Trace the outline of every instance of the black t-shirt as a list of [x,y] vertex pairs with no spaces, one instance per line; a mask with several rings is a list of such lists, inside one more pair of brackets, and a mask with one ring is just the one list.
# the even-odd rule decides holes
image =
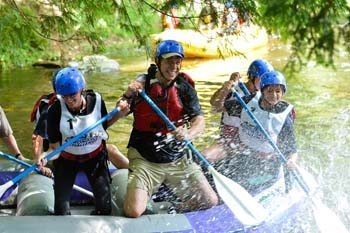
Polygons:
[[[57,100],[49,107],[48,113],[47,126],[48,124],[47,130],[48,136],[50,143],[54,143],[61,142],[62,140],[62,136],[60,130],[61,108],[60,102],[61,101]],[[72,112],[70,112],[74,115],[79,115],[81,116],[90,114],[94,109],[96,101],[96,94],[91,90],[87,90],[82,93],[82,94],[86,100],[86,108],[81,112],[75,114]],[[107,115],[107,110],[104,102],[102,98],[101,101],[101,115],[102,117],[106,115]],[[107,122],[106,120],[103,124],[104,129],[107,129]]]
[[39,113],[40,113],[39,118],[36,123],[35,128],[33,132],[34,134],[39,135],[45,139],[47,139],[48,138],[47,133],[47,122],[48,110],[50,102],[52,98],[55,98],[55,93],[51,93],[43,97],[41,101],[38,109]]
[[[146,132],[141,132],[133,129],[129,141],[128,147],[133,147],[137,149],[140,154],[148,160],[152,162],[161,163],[166,163],[174,161],[181,157],[187,153],[187,148],[184,142],[173,139],[175,138],[169,140],[166,135],[159,135],[154,133]],[[197,93],[193,86],[182,77],[178,77],[173,85],[175,85],[178,90],[179,98],[183,107],[184,119],[187,123],[194,117],[199,115],[203,115],[197,94]],[[136,105],[138,101],[145,101],[140,99],[135,101]],[[131,107],[131,111],[135,106],[135,105]]]

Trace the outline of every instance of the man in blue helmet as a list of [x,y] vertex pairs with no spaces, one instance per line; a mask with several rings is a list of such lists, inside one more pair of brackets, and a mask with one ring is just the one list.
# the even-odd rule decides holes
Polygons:
[[[49,142],[47,132],[47,125],[48,109],[56,100],[56,89],[55,84],[56,80],[56,76],[61,69],[58,69],[53,72],[51,81],[53,90],[54,92],[39,97],[34,106],[30,117],[30,121],[35,123],[35,128],[32,135],[32,147],[34,154],[34,159],[33,159],[35,163],[39,161],[42,156],[46,155],[41,152],[47,152],[49,148]],[[117,146],[110,144],[106,145],[109,155],[109,159],[115,167],[120,169],[128,167],[128,161],[126,157],[121,153]],[[48,176],[51,176],[51,170],[43,168],[43,173]]]
[[[224,106],[228,114],[240,118],[240,122],[234,142],[235,146],[223,159],[217,161],[214,167],[224,175],[238,182],[250,192],[254,194],[263,190],[273,185],[281,176],[281,167],[282,163],[267,139],[263,135],[258,127],[243,108],[237,99],[226,100]],[[244,101],[263,127],[270,135],[273,140],[287,159],[286,168],[290,169],[294,167],[297,159],[296,139],[294,132],[294,121],[295,115],[293,106],[282,99],[287,90],[286,82],[284,77],[279,71],[270,71],[262,75],[260,85],[260,91],[251,95],[242,97]]]
[[[138,217],[143,214],[146,209],[146,205],[152,194],[163,183],[168,187],[179,197],[183,204],[176,207],[180,211],[210,208],[218,203],[218,198],[206,179],[199,166],[191,160],[191,155],[183,139],[193,140],[203,132],[205,125],[203,114],[193,82],[187,74],[180,72],[184,52],[183,47],[175,40],[166,40],[159,43],[156,53],[155,60],[156,65],[152,65],[147,74],[140,75],[129,86],[123,97],[131,103],[131,111],[134,117],[133,128],[128,145],[129,173],[127,193],[124,208],[125,214],[130,217]],[[156,104],[176,126],[177,130],[171,131],[164,122],[143,98],[137,96],[138,90],[144,90]]]
[[[106,148],[106,141],[108,137],[106,129],[129,110],[127,101],[120,101],[118,105],[122,110],[117,115],[92,130],[86,135],[65,149],[57,156],[53,162],[55,204],[54,209],[55,215],[70,215],[70,195],[77,173],[81,170],[85,172],[93,191],[95,203],[95,210],[90,214],[97,215],[110,215],[111,210],[110,176],[107,164],[108,154]],[[84,75],[76,68],[68,67],[59,71],[56,76],[55,84],[57,95],[57,100],[50,107],[48,111],[47,124],[48,124],[47,131],[50,148],[54,150],[81,132],[86,128],[99,120],[107,114],[106,106],[100,94],[91,90],[83,91],[86,85]],[[47,162],[42,159],[38,162],[40,168]]]
[[[222,112],[221,125],[220,123],[221,133],[220,137],[218,141],[202,152],[203,154],[208,160],[213,161],[225,156],[227,152],[231,149],[232,140],[234,139],[237,132],[238,127],[240,123],[240,118],[233,116],[228,115],[224,108],[224,104],[225,100],[229,100],[234,99],[232,88],[234,88],[242,97],[246,94],[253,94],[257,92],[260,88],[260,79],[263,74],[270,71],[274,70],[270,63],[263,59],[255,59],[249,66],[247,73],[247,82],[245,83],[238,82],[241,77],[239,73],[237,72],[232,73],[229,80],[224,83],[212,96],[210,102],[213,108],[217,112]],[[248,91],[250,93],[244,93]]]

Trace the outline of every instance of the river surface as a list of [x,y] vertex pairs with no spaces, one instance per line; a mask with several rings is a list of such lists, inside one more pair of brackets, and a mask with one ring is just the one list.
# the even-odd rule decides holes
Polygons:
[[[349,54],[343,52],[341,57],[337,58],[335,62],[336,70],[320,67],[311,62],[302,71],[287,77],[288,90],[285,98],[295,106],[297,112],[296,129],[300,163],[316,176],[321,184],[324,202],[335,211],[350,230],[350,172],[348,172],[350,165],[350,69]],[[288,59],[289,52],[288,47],[272,41],[268,47],[248,54],[244,57],[239,57],[222,60],[192,60],[184,62],[182,70],[190,74],[195,81],[201,104],[205,113],[206,123],[206,133],[194,142],[198,149],[203,149],[217,139],[220,114],[211,111],[209,100],[214,91],[221,86],[222,82],[227,80],[232,72],[239,71],[244,77],[249,63],[256,58],[264,58],[271,62],[276,69],[281,70]],[[38,96],[51,92],[51,70],[35,68],[7,71],[0,74],[0,103],[5,111],[14,131],[15,136],[23,154],[31,159],[31,134],[34,126],[29,121],[29,115]],[[106,103],[108,110],[112,110],[118,97],[122,94],[130,81],[134,79],[136,75],[146,70],[150,63],[140,51],[140,57],[133,57],[115,58],[121,65],[121,72],[106,74],[86,74],[87,87],[101,93]],[[125,153],[133,117],[129,116],[114,124],[109,130],[109,143],[115,144]],[[1,144],[0,149],[7,152],[6,148]]]

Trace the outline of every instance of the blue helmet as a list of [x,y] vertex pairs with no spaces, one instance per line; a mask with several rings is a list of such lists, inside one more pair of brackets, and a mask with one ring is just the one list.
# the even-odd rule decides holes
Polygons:
[[271,72],[266,72],[266,73],[262,75],[260,82],[260,90],[263,91],[263,90],[266,86],[273,85],[278,85],[278,84],[283,86],[284,93],[286,93],[287,89],[287,87],[285,78],[283,74],[277,71],[269,71]]
[[84,77],[82,73],[76,68],[70,67],[66,67],[58,72],[56,76],[55,86],[56,88],[57,93],[61,95],[70,95],[78,92],[83,89],[86,85]]
[[247,75],[251,77],[261,77],[264,73],[269,72],[274,70],[274,69],[270,63],[265,60],[261,59],[255,59],[250,65],[248,69]]
[[179,56],[182,58],[184,58],[184,50],[181,44],[178,42],[174,40],[164,40],[158,44],[156,52],[156,59],[160,58],[160,57],[164,58],[168,58],[172,56]]

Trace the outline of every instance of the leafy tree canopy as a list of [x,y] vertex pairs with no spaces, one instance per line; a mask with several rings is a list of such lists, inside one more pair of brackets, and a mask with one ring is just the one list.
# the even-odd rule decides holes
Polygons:
[[[168,14],[170,8],[176,7],[179,13],[178,17],[183,27],[195,28],[199,17],[198,7],[203,7],[209,0],[189,0],[185,1],[181,0],[78,0],[71,1],[52,0],[0,0],[0,67],[6,67],[14,65],[21,66],[32,63],[40,58],[48,60],[55,60],[62,59],[63,64],[66,56],[70,57],[71,49],[77,46],[81,49],[87,49],[87,53],[99,53],[106,52],[106,46],[110,46],[110,42],[118,42],[122,40],[127,40],[149,48],[148,35],[161,30],[160,13]],[[316,0],[312,1],[296,0],[244,0],[210,0],[215,6],[222,6],[230,1],[241,13],[249,14],[255,23],[263,26],[272,34],[278,35],[284,41],[291,44],[292,53],[289,65],[302,67],[306,61],[313,60],[326,66],[333,65],[333,58],[344,49],[350,52],[350,10],[349,3],[345,0]],[[89,48],[80,48],[84,41],[89,43]],[[222,8],[218,7],[218,15],[222,14]]]

